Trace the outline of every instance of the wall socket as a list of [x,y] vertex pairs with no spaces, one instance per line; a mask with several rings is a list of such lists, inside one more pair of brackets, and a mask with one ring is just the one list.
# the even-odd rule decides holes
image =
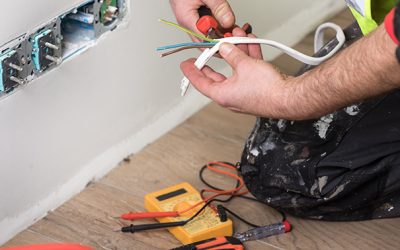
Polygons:
[[129,0],[89,0],[63,13],[57,17],[53,17],[48,23],[39,27],[33,31],[22,34],[18,37],[0,47],[0,98],[8,95],[18,88],[31,82],[45,73],[61,65],[64,60],[69,59],[75,56],[94,45],[98,39],[106,33],[113,30],[126,19],[129,5]]

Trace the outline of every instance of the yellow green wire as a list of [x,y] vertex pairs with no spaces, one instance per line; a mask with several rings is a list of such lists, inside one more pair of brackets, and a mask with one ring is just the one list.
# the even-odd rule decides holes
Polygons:
[[191,35],[201,39],[205,41],[212,42],[217,42],[216,40],[208,38],[205,36],[192,31],[183,27],[178,24],[168,21],[161,19],[158,20],[163,23],[177,28]]

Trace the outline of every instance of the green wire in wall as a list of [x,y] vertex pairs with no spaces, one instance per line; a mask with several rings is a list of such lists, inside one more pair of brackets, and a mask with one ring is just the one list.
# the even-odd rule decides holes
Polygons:
[[118,12],[117,7],[117,0],[103,0],[103,3],[100,10],[100,22],[106,24],[112,21],[116,17],[114,17],[117,13]]

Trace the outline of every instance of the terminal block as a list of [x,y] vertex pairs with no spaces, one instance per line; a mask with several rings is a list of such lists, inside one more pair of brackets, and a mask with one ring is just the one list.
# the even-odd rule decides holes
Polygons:
[[57,39],[53,29],[43,29],[45,30],[40,31],[31,38],[32,48],[32,58],[36,71],[40,72],[45,70],[49,68],[54,65],[58,65],[61,61],[60,55],[61,45]]
[[24,71],[24,68],[20,66],[20,59],[18,53],[14,50],[10,49],[3,52],[0,56],[0,65],[1,63],[0,72],[0,92],[8,92],[12,90],[19,85],[24,84],[24,79],[20,77],[22,72]]

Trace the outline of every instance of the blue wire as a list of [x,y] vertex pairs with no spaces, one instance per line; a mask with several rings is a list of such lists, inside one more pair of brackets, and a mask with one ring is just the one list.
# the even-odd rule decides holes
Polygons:
[[169,45],[156,48],[157,51],[160,51],[170,49],[183,47],[188,46],[199,46],[210,45],[214,45],[218,43],[208,42],[200,42],[198,43],[192,42],[188,43],[184,43]]

